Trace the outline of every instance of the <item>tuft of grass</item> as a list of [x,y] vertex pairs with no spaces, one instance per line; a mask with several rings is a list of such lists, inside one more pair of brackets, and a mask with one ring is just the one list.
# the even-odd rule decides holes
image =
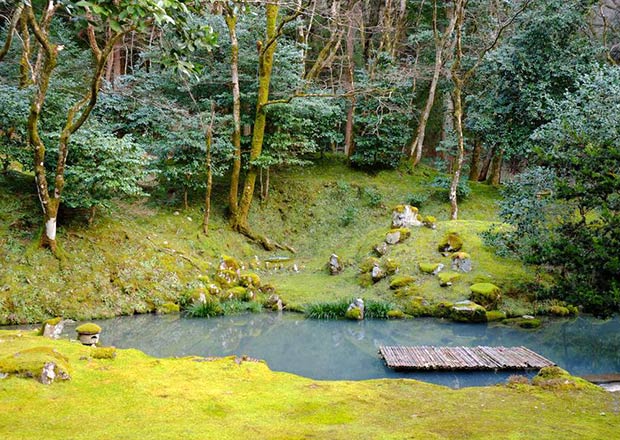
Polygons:
[[199,302],[192,305],[188,307],[185,313],[187,317],[196,318],[208,318],[218,316],[224,314],[224,310],[218,301],[212,300],[208,300],[204,302]]
[[305,309],[305,314],[307,318],[314,319],[343,319],[349,306],[353,300],[349,298],[336,301],[337,302],[321,302],[308,305]]
[[228,300],[221,303],[221,308],[224,315],[229,315],[245,313],[260,313],[262,310],[262,306],[260,303],[252,301],[246,301],[231,299],[233,300]]
[[369,300],[365,302],[365,319],[389,319],[389,312],[396,308],[394,304],[383,301]]

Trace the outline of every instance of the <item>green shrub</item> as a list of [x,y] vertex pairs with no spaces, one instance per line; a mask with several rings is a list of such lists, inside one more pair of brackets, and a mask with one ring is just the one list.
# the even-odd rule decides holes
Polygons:
[[208,299],[206,302],[202,302],[196,303],[190,306],[186,311],[186,316],[194,318],[208,318],[223,315],[224,313],[223,309],[218,301]]
[[349,206],[345,208],[345,209],[339,220],[340,225],[344,227],[353,224],[357,218],[359,213],[359,211],[356,207],[352,206]]
[[429,194],[418,193],[416,194],[409,194],[406,199],[408,204],[412,206],[416,207],[419,209],[424,205],[425,205],[429,198],[430,198]]
[[[472,191],[468,184],[467,180],[461,178],[457,187],[457,198],[462,200],[470,196]],[[431,186],[437,188],[448,191],[449,192],[452,181],[452,177],[444,177],[438,176],[432,181]]]
[[374,187],[367,187],[363,189],[362,195],[366,202],[369,207],[374,208],[380,207],[383,201],[383,195]]
[[395,309],[394,305],[390,303],[382,301],[369,300],[365,302],[365,318],[370,319],[387,319],[389,312]]

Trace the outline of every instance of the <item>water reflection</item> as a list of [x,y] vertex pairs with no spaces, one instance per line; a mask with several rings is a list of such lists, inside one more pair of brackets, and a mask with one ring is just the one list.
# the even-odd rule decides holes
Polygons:
[[[315,379],[359,379],[408,377],[455,387],[478,385],[501,382],[512,373],[400,373],[387,369],[377,355],[379,345],[424,345],[467,346],[484,345],[525,346],[536,351],[576,375],[620,372],[620,320],[616,318],[604,321],[583,317],[570,321],[549,321],[540,330],[532,331],[506,327],[498,324],[461,324],[431,319],[418,319],[402,321],[366,321],[358,322],[305,320],[302,315],[266,313],[209,319],[187,319],[171,315],[145,315],[119,318],[97,322],[103,327],[102,343],[124,348],[137,348],[153,356],[162,357],[195,355],[204,356],[247,355],[265,360],[273,370],[290,372]],[[74,337],[73,327],[66,327],[65,334]]]

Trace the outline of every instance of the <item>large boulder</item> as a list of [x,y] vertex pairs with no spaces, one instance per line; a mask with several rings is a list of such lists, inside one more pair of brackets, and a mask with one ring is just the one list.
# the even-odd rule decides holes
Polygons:
[[393,209],[392,216],[392,228],[403,228],[418,227],[423,225],[423,223],[419,217],[418,210],[417,208],[410,205],[398,205]]
[[480,305],[468,300],[467,300],[457,302],[452,305],[450,317],[455,321],[460,322],[468,322],[473,323],[486,322],[487,319],[486,314],[486,309]]
[[65,321],[60,317],[55,318],[44,321],[40,331],[40,334],[45,337],[48,337],[52,339],[58,339],[64,328]]
[[499,303],[501,296],[501,292],[500,288],[495,285],[491,283],[477,283],[470,286],[471,293],[469,299],[479,304],[488,309],[495,309]]

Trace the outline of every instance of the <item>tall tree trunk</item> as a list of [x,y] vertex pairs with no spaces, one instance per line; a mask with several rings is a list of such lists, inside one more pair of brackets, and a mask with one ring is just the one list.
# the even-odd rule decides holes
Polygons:
[[346,49],[347,65],[346,72],[344,76],[345,80],[344,81],[345,91],[350,94],[349,99],[349,106],[347,112],[347,116],[345,128],[345,155],[350,158],[354,151],[354,137],[353,133],[354,125],[354,118],[356,102],[356,98],[354,94],[354,73],[355,69],[354,58],[354,34],[355,32],[353,20],[353,11],[349,11],[348,16],[348,26],[346,38]]
[[482,142],[478,137],[474,141],[474,146],[471,157],[469,175],[467,180],[473,181],[477,181],[480,173],[480,160],[482,153]]
[[458,220],[458,210],[457,191],[465,155],[463,125],[462,83],[458,79],[455,83],[455,88],[453,92],[454,110],[454,122],[457,135],[457,155],[449,194],[449,198],[451,206],[451,220]]
[[477,179],[479,182],[486,181],[491,162],[495,153],[495,148],[497,147],[492,146],[489,150],[485,158],[481,169]]
[[208,233],[211,208],[211,198],[213,182],[212,175],[212,157],[211,152],[213,133],[213,127],[215,116],[215,105],[213,101],[211,104],[211,111],[210,122],[205,134],[205,147],[206,151],[205,164],[207,176],[205,199],[205,210],[203,218],[203,232],[206,236]]
[[[422,156],[426,129],[428,122],[435,100],[437,86],[439,81],[442,67],[444,63],[444,52],[446,45],[454,31],[457,16],[448,9],[448,14],[450,18],[449,24],[440,38],[437,21],[437,4],[435,0],[433,14],[433,28],[435,44],[435,62],[430,86],[425,106],[421,115],[415,136],[411,143],[406,149],[412,160],[412,163],[415,167],[420,161]],[[450,119],[453,114],[450,113]]]
[[241,139],[240,92],[238,68],[239,50],[236,29],[237,17],[234,13],[234,9],[228,8],[225,18],[229,32],[229,36],[231,43],[231,76],[233,103],[233,128],[232,141],[234,149],[234,155],[230,186],[229,199],[229,205],[231,214],[234,218],[237,214],[238,206],[238,195],[241,165]]
[[501,182],[501,171],[503,159],[503,151],[499,148],[493,156],[491,163],[491,170],[487,180],[487,183],[491,185],[499,185]]
[[[279,11],[279,5],[277,1],[268,3],[265,7],[266,11],[266,41],[261,50],[259,57],[259,78],[257,102],[257,107],[251,144],[250,163],[255,160],[261,155],[266,124],[266,112],[265,105],[268,101],[273,62],[277,41],[277,22]],[[242,196],[237,213],[232,216],[232,228],[246,234],[250,232],[248,219],[257,176],[257,167],[251,163],[245,179]]]

